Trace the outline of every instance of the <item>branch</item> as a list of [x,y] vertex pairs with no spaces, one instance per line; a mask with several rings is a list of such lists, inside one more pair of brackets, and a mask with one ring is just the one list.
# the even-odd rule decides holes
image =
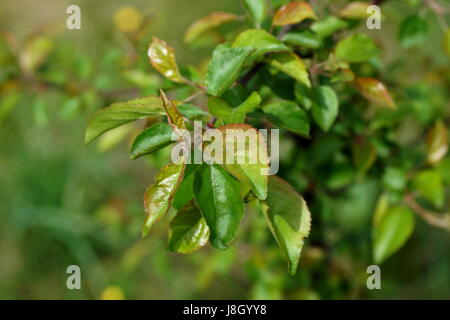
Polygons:
[[408,206],[421,217],[429,224],[435,227],[437,227],[445,230],[450,231],[450,213],[441,214],[427,210],[417,203],[413,194],[406,194],[404,198],[404,203]]

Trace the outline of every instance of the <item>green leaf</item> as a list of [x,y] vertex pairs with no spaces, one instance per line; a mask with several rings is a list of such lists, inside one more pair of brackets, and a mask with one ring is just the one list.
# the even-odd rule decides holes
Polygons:
[[282,26],[290,24],[294,24],[299,23],[307,19],[317,19],[317,17],[309,3],[302,1],[293,1],[283,6],[275,12],[272,24],[275,26]]
[[262,24],[264,20],[265,16],[266,8],[266,1],[264,0],[244,0],[244,5],[248,12],[249,12],[251,19],[256,27],[259,28]]
[[185,34],[184,39],[185,43],[191,43],[201,35],[208,31],[228,22],[237,20],[239,18],[235,15],[230,13],[222,12],[213,12],[213,13],[194,22],[188,29]]
[[414,15],[406,18],[402,23],[400,27],[399,36],[399,40],[402,47],[407,48],[419,45],[423,43],[426,40],[428,32],[428,26],[427,21],[418,16]]
[[257,59],[266,53],[271,52],[289,51],[288,47],[274,36],[266,31],[261,29],[249,29],[239,34],[234,41],[232,45],[233,48],[244,47],[251,47],[255,49],[255,50],[246,62],[246,65],[250,65]]
[[219,249],[227,249],[229,244],[235,239],[244,210],[244,203],[240,193],[240,186],[238,181],[218,165],[203,165],[196,173],[194,180],[194,194],[195,200],[203,215],[210,229],[210,241],[213,246]]
[[228,48],[220,46],[214,50],[212,59],[208,66],[207,73],[207,81],[206,79],[208,93],[214,96],[219,96],[233,84],[238,77],[241,70],[245,62],[254,51],[254,49],[248,46],[232,48]]
[[305,65],[300,57],[293,53],[277,53],[269,55],[268,59],[268,63],[273,67],[289,75],[301,83],[302,83],[308,87],[312,86],[311,85],[307,69]]
[[267,200],[261,203],[262,210],[264,214],[269,227],[277,242],[287,256],[289,273],[293,276],[296,272],[298,263],[304,243],[304,239],[309,235],[311,224],[311,215],[304,199],[285,181],[275,176],[270,176]]
[[183,179],[173,199],[172,205],[175,209],[179,210],[187,204],[191,200],[194,198],[193,189],[193,183],[196,170],[201,166],[197,164],[187,164],[185,170]]
[[448,131],[445,124],[442,120],[438,120],[429,131],[427,135],[427,139],[426,143],[427,147],[427,159],[428,163],[432,164],[436,164],[444,158],[448,151]]
[[365,78],[361,77],[356,79],[353,84],[360,94],[370,101],[371,101],[380,106],[391,109],[397,109],[396,105],[389,93],[384,84],[378,80],[373,78]]
[[181,209],[172,220],[169,227],[169,233],[168,250],[180,253],[190,253],[202,247],[207,243],[209,236],[209,229],[203,216],[193,200],[192,200]]
[[444,204],[445,196],[445,192],[443,183],[442,178],[438,170],[428,169],[420,172],[414,177],[413,184],[414,189],[422,196],[426,199],[430,201],[436,208],[442,208]]
[[173,142],[171,138],[173,132],[171,128],[168,124],[164,123],[157,123],[141,132],[135,139],[131,147],[130,152],[130,158],[135,159],[143,155],[151,153],[164,147],[172,143]]
[[181,75],[176,61],[174,49],[170,46],[164,41],[156,37],[153,37],[153,41],[150,45],[147,53],[151,63],[155,69],[167,78],[172,81],[179,83],[184,83],[187,81]]
[[321,86],[314,89],[314,99],[312,107],[312,113],[316,123],[325,131],[328,131],[331,127],[336,119],[339,109],[339,103],[338,98],[336,94],[332,88],[328,86]]
[[283,101],[272,103],[267,105],[262,108],[265,114],[269,116],[270,121],[283,128],[296,133],[300,135],[305,137],[309,137],[310,126],[308,118],[306,112],[302,109],[295,103],[290,101]]
[[315,22],[311,25],[311,29],[319,36],[323,38],[327,37],[331,35],[337,31],[344,29],[348,27],[348,23],[344,20],[334,16],[329,16],[321,20]]
[[414,228],[414,214],[407,208],[398,206],[390,209],[383,216],[376,226],[374,228],[374,236],[373,251],[375,263],[380,264],[401,248],[411,235]]
[[258,107],[261,101],[261,98],[257,92],[253,92],[242,104],[235,108],[231,108],[225,101],[219,98],[215,97],[209,99],[208,106],[210,112],[216,117],[221,120],[225,124],[239,123],[243,123],[245,119],[246,114],[252,111],[257,107]]
[[85,134],[85,144],[89,143],[97,137],[107,131],[127,123],[143,118],[151,116],[159,116],[164,115],[164,110],[162,102],[160,98],[155,96],[147,96],[149,97],[140,98],[125,102],[116,103],[106,108],[102,109],[92,116],[88,124]]
[[185,163],[171,163],[162,168],[155,179],[155,184],[153,184],[148,187],[144,196],[144,205],[146,217],[142,231],[142,237],[145,237],[149,234],[151,227],[165,215],[169,209],[171,205],[173,197],[184,176]]
[[[264,200],[267,195],[267,184],[268,166],[269,162],[267,152],[267,146],[264,137],[259,131],[247,124],[232,124],[218,128],[224,133],[224,145],[227,149],[223,159],[223,167],[240,181],[250,187],[258,198]],[[232,130],[231,133],[235,133],[237,136],[228,135],[227,130]],[[241,136],[245,141],[238,139]],[[228,159],[234,159],[230,162]],[[238,157],[242,157],[241,161]]]
[[295,84],[294,91],[295,97],[297,102],[306,110],[310,110],[312,108],[313,102],[313,93],[311,89],[311,88],[306,87],[305,85],[298,82]]
[[197,106],[190,104],[182,104],[177,107],[180,113],[185,117],[190,120],[194,120],[200,118],[202,118],[206,116],[210,116],[209,113],[203,110]]
[[352,144],[352,151],[353,161],[358,170],[360,174],[364,173],[372,167],[376,160],[377,156],[377,151],[374,145],[366,140],[361,141],[357,141]]
[[343,60],[353,63],[363,62],[368,60],[379,53],[379,50],[376,46],[372,39],[367,36],[363,34],[355,34],[340,40],[336,47],[336,57]]
[[314,49],[318,49],[321,45],[321,41],[320,37],[316,34],[308,30],[302,30],[300,31],[295,31],[286,33],[282,38],[282,41],[287,43],[291,45],[293,45]]

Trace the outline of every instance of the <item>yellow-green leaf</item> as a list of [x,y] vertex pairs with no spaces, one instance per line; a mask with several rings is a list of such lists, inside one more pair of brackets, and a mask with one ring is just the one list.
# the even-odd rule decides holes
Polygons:
[[92,116],[88,124],[85,134],[85,143],[88,144],[97,137],[107,131],[132,121],[151,116],[160,116],[165,114],[162,102],[160,98],[156,96],[149,96],[147,97],[139,98],[126,102],[115,103],[108,107],[102,109]]
[[367,8],[371,5],[369,2],[363,1],[353,1],[355,2],[351,2],[341,9],[338,14],[340,17],[352,19],[363,19],[368,18],[370,14],[367,12]]
[[396,109],[396,105],[389,93],[384,84],[378,80],[373,78],[357,78],[354,82],[354,84],[359,93],[367,99],[373,102],[378,105],[391,109]]
[[148,52],[148,56],[153,67],[159,72],[167,78],[172,81],[180,83],[184,83],[187,81],[181,75],[179,71],[178,66],[176,61],[174,49],[170,46],[164,41],[156,37],[153,37],[153,40],[149,47]]
[[427,137],[427,159],[428,163],[432,164],[436,164],[442,160],[448,151],[448,131],[445,124],[442,120],[438,120],[429,131]]
[[390,256],[400,249],[412,234],[414,227],[414,214],[407,208],[398,206],[390,209],[383,216],[379,222],[374,228],[374,233],[373,252],[375,263],[379,264],[386,260]]
[[302,1],[293,1],[283,6],[277,10],[274,16],[272,24],[275,26],[282,26],[290,24],[294,24],[299,23],[306,19],[318,19],[310,4],[306,2]]
[[190,253],[202,247],[208,242],[209,234],[209,229],[203,216],[193,200],[188,203],[179,211],[177,213],[170,223],[169,230],[169,234],[168,249],[180,253]]
[[227,22],[237,20],[237,16],[233,14],[224,12],[213,12],[213,13],[194,22],[188,29],[185,34],[184,39],[185,42],[190,43],[209,30],[210,30]]
[[269,55],[268,60],[269,64],[275,68],[289,75],[301,83],[302,83],[308,87],[312,86],[311,85],[308,74],[307,69],[301,58],[295,54],[288,52],[283,53],[276,53]]
[[304,243],[304,240],[309,234],[311,226],[311,214],[304,199],[285,181],[275,176],[269,176],[268,195],[266,201],[261,203],[262,210],[264,214],[269,227],[277,242],[287,257],[288,261],[288,269],[290,274],[295,275],[299,260]]
[[170,208],[173,197],[184,176],[185,162],[179,163],[171,163],[161,169],[156,178],[155,183],[148,187],[144,196],[144,205],[146,217],[142,231],[142,237],[146,237],[149,233],[152,226],[164,216]]

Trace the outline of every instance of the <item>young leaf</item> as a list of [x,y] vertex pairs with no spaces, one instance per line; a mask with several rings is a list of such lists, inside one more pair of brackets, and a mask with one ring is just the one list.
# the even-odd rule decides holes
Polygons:
[[175,132],[179,129],[185,129],[185,123],[182,115],[178,110],[175,104],[166,96],[162,90],[160,90],[161,97],[163,102],[163,106],[167,116],[169,124]]
[[320,37],[316,34],[308,30],[303,30],[299,31],[295,31],[289,32],[284,35],[281,40],[291,45],[299,46],[314,49],[318,49],[321,45],[321,41]]
[[269,120],[279,126],[293,132],[305,137],[309,137],[309,133],[310,129],[309,121],[305,111],[299,107],[296,103],[289,101],[283,101],[272,103],[267,105],[262,108],[265,114],[269,115]]
[[290,24],[294,24],[299,23],[307,19],[317,19],[317,17],[309,3],[302,1],[293,1],[283,6],[277,10],[274,16],[272,24],[275,26],[282,26]]
[[149,97],[140,98],[125,102],[116,103],[106,108],[102,109],[92,116],[88,124],[85,134],[85,144],[89,143],[97,137],[107,131],[127,123],[143,118],[151,116],[159,116],[164,115],[164,110],[162,102],[160,98],[155,96],[147,96]]
[[338,98],[336,94],[332,88],[328,86],[321,86],[314,89],[314,99],[312,107],[312,113],[316,123],[325,131],[329,130],[333,124],[338,114],[339,108],[339,103]]
[[407,208],[398,206],[390,209],[383,216],[376,226],[374,226],[374,236],[373,251],[375,263],[380,264],[402,247],[411,235],[414,228],[414,214]]
[[438,170],[423,170],[414,177],[413,184],[414,189],[422,196],[426,199],[430,201],[436,208],[442,208],[444,204],[445,196],[445,192],[443,183],[442,178]]
[[227,102],[226,103],[223,99],[216,97],[211,97],[208,101],[208,109],[211,114],[218,119],[222,121],[222,123],[228,123],[230,118],[230,116],[233,110],[234,109],[230,107]]
[[187,43],[191,43],[201,35],[208,31],[221,25],[228,22],[237,20],[239,18],[235,15],[230,13],[222,12],[214,12],[209,15],[198,20],[191,25],[186,32],[183,40]]
[[244,123],[245,117],[247,113],[251,112],[258,107],[261,102],[261,98],[257,92],[253,92],[244,102],[237,107],[232,109],[229,120],[230,121],[225,123],[227,124],[232,123]]
[[241,70],[246,60],[252,53],[254,49],[248,46],[243,47],[229,48],[223,47],[219,47],[214,51],[212,59],[208,66],[207,73],[207,88],[208,93],[214,96],[219,96],[231,86],[238,77]]
[[233,48],[244,47],[250,46],[256,50],[249,58],[247,62],[246,60],[246,65],[250,65],[252,63],[258,58],[266,53],[271,52],[289,51],[288,47],[274,36],[266,31],[261,29],[249,29],[239,34],[234,41],[232,45]]
[[419,45],[423,43],[426,39],[428,32],[428,25],[426,21],[418,16],[414,15],[406,18],[402,23],[400,27],[399,36],[399,40],[402,47],[407,48]]
[[311,86],[307,70],[305,65],[299,56],[293,53],[277,53],[269,55],[268,60],[269,64],[275,68],[289,75],[301,83],[309,87]]
[[265,17],[266,7],[266,1],[264,0],[244,0],[244,4],[246,8],[250,15],[251,19],[253,22],[256,28],[259,28],[263,22]]
[[351,19],[365,19],[370,15],[368,14],[367,9],[370,5],[370,3],[365,1],[355,1],[348,4],[342,9],[338,13],[340,17]]
[[266,201],[261,203],[262,210],[264,214],[269,227],[277,242],[287,256],[288,262],[288,269],[290,274],[294,275],[297,269],[298,263],[304,243],[304,239],[309,235],[311,224],[311,216],[306,203],[302,197],[285,181],[275,176],[270,176],[269,180],[268,195]]
[[172,143],[173,142],[171,138],[173,132],[171,128],[168,124],[164,123],[157,123],[141,132],[135,139],[130,150],[130,158],[135,159],[143,155],[151,153],[164,147]]
[[427,159],[428,163],[432,164],[436,164],[442,160],[448,151],[448,132],[444,122],[442,120],[438,120],[434,125],[429,131],[427,137]]
[[161,169],[156,178],[155,184],[151,185],[148,187],[144,196],[144,205],[146,217],[142,231],[142,237],[146,237],[149,233],[152,226],[164,216],[170,208],[174,194],[175,194],[177,189],[183,178],[185,167],[185,162],[179,163],[171,163]]
[[240,193],[240,186],[238,181],[218,165],[208,165],[204,164],[196,173],[194,179],[194,198],[204,217],[210,230],[210,241],[213,246],[219,249],[227,249],[230,242],[232,242],[236,236],[242,216],[244,212],[244,203]]
[[358,92],[367,99],[383,107],[391,109],[396,109],[396,105],[383,83],[376,79],[372,78],[357,78],[353,83]]
[[378,49],[372,39],[367,36],[363,34],[355,34],[340,40],[336,47],[336,57],[345,61],[353,63],[363,62],[368,60],[379,53],[379,49]]
[[203,216],[193,200],[188,203],[179,211],[177,213],[170,223],[169,230],[169,234],[168,249],[180,253],[190,253],[202,247],[207,243],[209,236],[209,229]]
[[[227,148],[224,156],[223,167],[240,181],[250,187],[258,198],[264,200],[267,195],[267,174],[269,162],[267,152],[267,146],[263,135],[254,128],[249,125],[243,124],[232,124],[218,128],[224,133],[224,145]],[[227,134],[227,130],[233,130],[229,131],[237,135],[235,136]],[[243,157],[243,161],[239,161],[239,157]],[[245,141],[239,140],[241,136]],[[228,161],[229,158],[235,161]]]
[[170,46],[164,41],[156,37],[153,37],[153,40],[149,47],[148,52],[148,56],[153,67],[159,72],[167,78],[172,81],[179,83],[184,83],[187,81],[181,75],[179,71],[175,56],[174,49]]

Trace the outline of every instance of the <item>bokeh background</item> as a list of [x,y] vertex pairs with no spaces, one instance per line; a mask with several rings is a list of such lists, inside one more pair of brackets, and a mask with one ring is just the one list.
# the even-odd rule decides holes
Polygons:
[[[303,255],[298,274],[294,277],[288,276],[283,256],[258,213],[249,210],[235,244],[226,252],[207,247],[191,255],[179,255],[166,250],[168,218],[159,224],[148,239],[140,240],[140,230],[143,219],[142,195],[167,157],[166,151],[135,161],[129,159],[128,150],[133,134],[145,124],[126,126],[114,130],[87,148],[82,142],[88,117],[97,110],[111,103],[154,92],[163,81],[151,68],[144,52],[154,34],[176,48],[178,64],[202,66],[211,48],[189,48],[183,44],[183,34],[192,21],[213,11],[244,13],[239,0],[166,0],[100,1],[0,0],[0,28],[2,35],[0,46],[0,299],[91,299],[114,298],[137,299],[387,299],[394,298],[411,299],[450,298],[450,238],[448,232],[432,228],[419,219],[413,236],[399,252],[382,265],[382,291],[366,289],[366,267],[372,263],[370,245],[372,213],[378,190],[370,180],[356,186],[342,200],[339,210],[331,214],[313,210],[313,218],[327,225],[314,230]],[[392,1],[383,7],[393,19],[386,22],[381,31],[373,31],[374,38],[384,37],[384,60],[400,59],[425,71],[428,63],[414,51],[407,54],[398,48],[394,29],[404,15],[402,5]],[[124,5],[137,8],[146,26],[135,37],[122,31],[116,16]],[[78,4],[83,12],[81,30],[65,29],[66,9],[69,4]],[[66,267],[73,264],[80,265],[82,274],[82,290],[66,289]],[[433,58],[433,47],[443,35],[436,32],[430,35],[429,57],[434,63],[449,64],[440,56]],[[11,47],[26,66],[24,72],[11,58]],[[433,16],[426,16],[432,26],[438,23]]]

